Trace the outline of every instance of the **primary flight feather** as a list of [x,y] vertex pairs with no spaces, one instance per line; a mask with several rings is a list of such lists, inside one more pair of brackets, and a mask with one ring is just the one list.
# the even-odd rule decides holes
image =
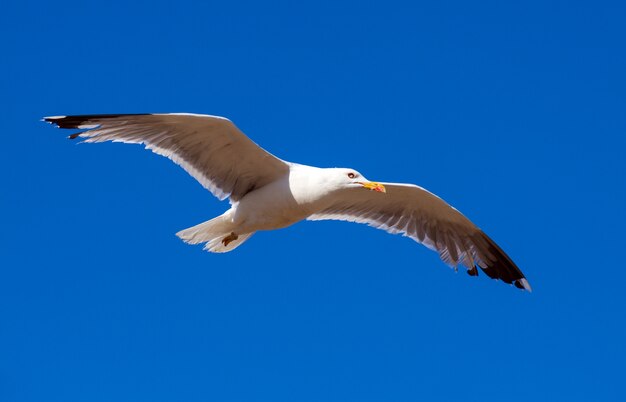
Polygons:
[[362,223],[394,233],[401,233],[439,253],[442,260],[452,267],[465,266],[469,275],[478,275],[478,267],[490,277],[530,291],[530,286],[524,275],[500,247],[462,214],[438,197],[419,186],[408,184],[371,182],[354,169],[334,168],[320,168],[283,161],[258,146],[245,135],[228,119],[216,116],[178,113],[174,114],[140,114],[63,116],[47,117],[43,119],[61,128],[85,130],[71,135],[71,139],[79,137],[86,142],[101,142],[108,141],[143,144],[154,152],[169,158],[184,169],[220,200],[230,198],[231,208],[220,216],[177,233],[182,240],[190,244],[205,243],[204,249],[213,252],[226,252],[234,250],[257,231],[283,228],[302,220],[340,220]]

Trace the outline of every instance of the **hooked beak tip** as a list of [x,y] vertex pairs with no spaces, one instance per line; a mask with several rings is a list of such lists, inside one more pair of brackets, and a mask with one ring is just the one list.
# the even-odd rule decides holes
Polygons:
[[365,183],[360,183],[363,187],[373,191],[382,193],[386,193],[386,188],[381,183],[371,182],[367,182]]

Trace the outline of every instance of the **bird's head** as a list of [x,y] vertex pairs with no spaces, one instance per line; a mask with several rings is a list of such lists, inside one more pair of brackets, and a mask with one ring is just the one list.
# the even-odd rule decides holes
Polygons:
[[333,169],[333,175],[336,180],[341,187],[344,188],[346,187],[351,188],[357,187],[366,189],[377,192],[384,193],[386,192],[384,185],[380,183],[367,180],[364,176],[354,169],[339,168],[337,169]]

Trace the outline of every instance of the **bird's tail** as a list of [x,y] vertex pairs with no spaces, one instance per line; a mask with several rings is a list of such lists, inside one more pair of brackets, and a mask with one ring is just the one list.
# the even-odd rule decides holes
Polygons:
[[189,244],[195,244],[206,243],[204,249],[211,252],[222,253],[232,251],[252,236],[253,233],[235,234],[233,223],[223,215],[181,231],[175,234],[185,242]]

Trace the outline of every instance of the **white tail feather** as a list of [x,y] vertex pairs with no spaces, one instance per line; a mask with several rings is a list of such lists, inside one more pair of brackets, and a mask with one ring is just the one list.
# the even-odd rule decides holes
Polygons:
[[232,221],[223,215],[189,228],[180,231],[175,234],[186,243],[191,244],[195,244],[206,243],[204,249],[211,252],[221,253],[228,252],[233,250],[247,240],[253,233],[239,234],[237,239],[229,242],[228,245],[224,245],[223,240],[232,233],[236,231]]
[[204,245],[204,250],[211,252],[218,253],[222,253],[229,252],[233,250],[239,246],[255,233],[254,232],[241,235],[238,235],[237,239],[229,242],[227,246],[221,240],[229,234],[231,233],[226,234],[221,237],[213,239]]

